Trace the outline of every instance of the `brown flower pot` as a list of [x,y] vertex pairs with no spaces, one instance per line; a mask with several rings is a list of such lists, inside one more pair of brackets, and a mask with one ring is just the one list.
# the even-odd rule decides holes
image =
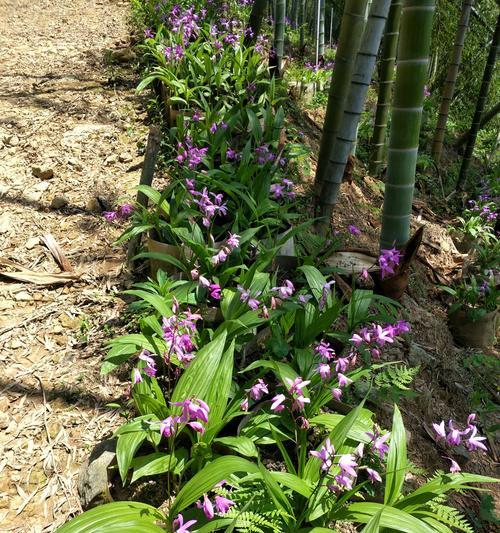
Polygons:
[[455,340],[462,345],[477,348],[488,348],[494,346],[496,342],[496,334],[498,315],[498,311],[495,310],[473,321],[469,316],[467,310],[458,310],[448,315],[448,320],[450,329]]
[[[182,261],[182,252],[180,247],[174,245],[163,243],[148,237],[147,242],[147,248],[149,252],[164,253],[172,256]],[[156,277],[157,272],[161,269],[170,275],[180,274],[178,268],[174,265],[166,261],[163,261],[158,259],[150,258],[150,270],[153,277]]]
[[409,271],[405,270],[396,273],[395,275],[381,280],[380,274],[377,272],[373,274],[375,286],[375,292],[396,300],[400,300],[402,297],[408,285]]

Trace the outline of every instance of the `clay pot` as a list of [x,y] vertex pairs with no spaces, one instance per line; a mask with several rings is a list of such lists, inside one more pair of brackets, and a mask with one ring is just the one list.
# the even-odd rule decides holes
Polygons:
[[461,309],[449,314],[448,320],[450,329],[455,340],[461,345],[476,348],[488,348],[493,346],[496,342],[496,334],[498,315],[498,311],[496,310],[486,314],[479,318],[473,321],[466,310]]
[[372,277],[374,278],[376,293],[381,294],[389,298],[396,300],[400,300],[402,297],[408,285],[408,280],[409,274],[408,270],[404,270],[395,274],[396,275],[381,280],[379,272],[373,273]]
[[[163,243],[148,236],[147,243],[147,248],[149,252],[161,253],[170,255],[182,261],[182,251],[180,247],[174,245]],[[150,269],[152,277],[156,277],[157,272],[161,269],[170,275],[177,275],[180,273],[177,267],[171,263],[158,259],[150,258]]]

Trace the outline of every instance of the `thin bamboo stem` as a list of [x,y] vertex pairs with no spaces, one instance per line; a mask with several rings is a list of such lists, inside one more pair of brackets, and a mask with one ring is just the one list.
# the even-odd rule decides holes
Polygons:
[[500,37],[500,14],[499,14],[496,25],[495,31],[486,63],[481,86],[471,127],[469,133],[466,147],[456,187],[457,190],[463,190],[465,186],[468,171],[471,163],[476,140],[479,127],[486,102],[497,56],[499,51]]
[[371,142],[371,152],[369,168],[370,175],[378,175],[380,172],[384,163],[384,154],[386,142],[386,133],[393,83],[394,85],[394,71],[399,34],[399,29],[403,0],[392,0],[383,41],[382,53],[379,70],[379,82],[378,97],[373,134]]
[[453,49],[451,62],[448,69],[447,76],[443,90],[436,130],[432,146],[432,155],[436,163],[439,164],[443,148],[444,139],[450,106],[454,95],[456,81],[460,67],[463,49],[471,12],[474,0],[463,0],[461,15],[458,25]]

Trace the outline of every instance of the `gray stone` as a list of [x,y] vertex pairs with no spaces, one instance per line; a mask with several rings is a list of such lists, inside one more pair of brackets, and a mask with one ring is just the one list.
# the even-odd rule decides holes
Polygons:
[[65,196],[61,195],[56,195],[52,200],[50,207],[53,209],[59,209],[69,204],[68,200]]
[[132,48],[121,48],[123,49],[118,49],[111,52],[111,57],[112,55],[113,60],[119,63],[128,63],[133,61],[136,59],[136,55]]
[[107,503],[113,501],[109,489],[110,482],[109,480],[108,469],[116,460],[116,439],[108,439],[101,442],[94,447],[89,457],[82,465],[79,472],[77,484],[78,491],[83,509],[85,510],[103,503]]
[[428,353],[424,348],[415,342],[411,342],[409,352],[408,359],[408,363],[413,366],[421,365],[422,366],[433,366],[436,362],[436,358]]
[[38,237],[32,237],[27,240],[25,245],[26,249],[30,250],[40,243],[40,241]]
[[125,152],[124,152],[119,155],[119,161],[125,163],[132,161],[132,157],[129,153]]
[[52,168],[48,166],[40,166],[36,165],[32,167],[32,172],[34,176],[40,179],[45,180],[52,179],[54,176],[54,172]]

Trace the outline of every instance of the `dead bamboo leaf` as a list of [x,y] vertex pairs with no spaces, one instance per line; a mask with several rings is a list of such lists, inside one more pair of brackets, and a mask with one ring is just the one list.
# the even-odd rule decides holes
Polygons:
[[51,234],[45,234],[40,239],[42,242],[49,250],[60,267],[66,272],[73,272],[74,270],[72,266],[59,245]]
[[15,270],[8,271],[6,270],[0,270],[0,276],[15,280],[38,285],[57,285],[69,283],[79,278],[79,275],[74,273],[50,273],[36,272],[7,259],[0,258],[0,264]]

